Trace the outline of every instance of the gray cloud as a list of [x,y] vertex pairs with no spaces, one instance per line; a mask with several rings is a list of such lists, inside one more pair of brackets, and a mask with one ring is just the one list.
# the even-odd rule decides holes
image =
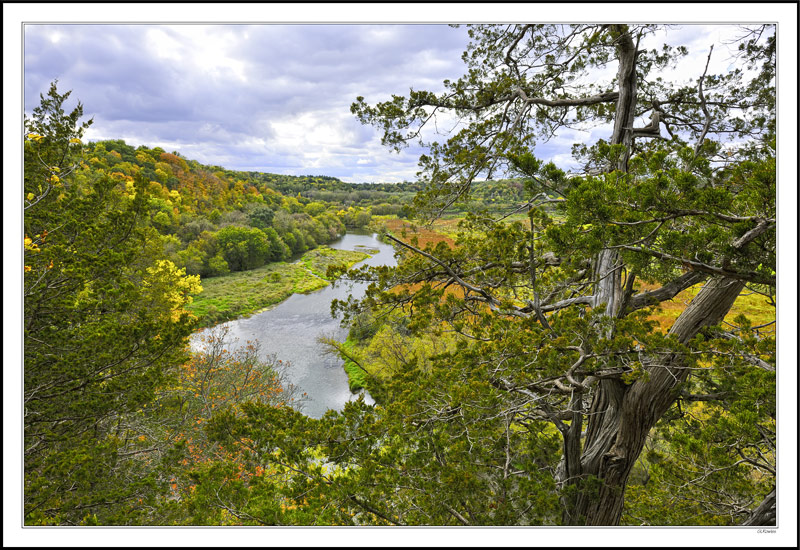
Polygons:
[[376,130],[360,125],[349,112],[349,106],[359,94],[374,103],[411,88],[440,89],[442,80],[456,78],[463,72],[460,56],[467,42],[465,30],[439,25],[28,25],[25,29],[25,109],[29,113],[53,79],[59,79],[59,90],[71,89],[95,121],[89,139],[125,139],[132,145],[166,146],[198,161],[238,169],[257,169],[287,173],[324,173],[351,181],[414,178],[418,154],[393,155],[378,145]]
[[[371,103],[389,99],[392,94],[406,94],[410,88],[441,91],[443,79],[456,79],[465,71],[460,57],[467,43],[466,29],[430,24],[402,25],[119,25],[26,25],[25,30],[25,107],[28,112],[39,103],[39,96],[56,77],[61,91],[71,89],[95,122],[88,135],[89,139],[124,139],[132,145],[161,146],[202,162],[234,169],[254,169],[294,174],[325,174],[351,181],[414,179],[420,150],[415,146],[395,155],[380,145],[377,130],[360,125],[348,109],[359,94]],[[670,42],[689,44],[693,53],[676,68],[676,75],[691,81],[701,75],[709,45],[720,40],[720,29],[730,33],[733,27],[687,25],[670,30]],[[572,140],[596,139],[597,131],[588,135],[565,132],[548,143],[537,146],[536,155],[566,161]],[[655,46],[664,36],[647,39]],[[729,56],[720,51],[719,62]]]

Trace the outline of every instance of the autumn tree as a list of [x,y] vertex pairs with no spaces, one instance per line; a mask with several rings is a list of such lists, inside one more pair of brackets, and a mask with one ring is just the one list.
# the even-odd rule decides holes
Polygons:
[[[338,305],[347,316],[398,309],[410,319],[409,330],[446,330],[462,338],[457,350],[439,355],[424,365],[409,365],[385,384],[381,408],[355,404],[319,422],[253,406],[247,418],[220,420],[214,427],[221,441],[245,437],[257,448],[285,448],[280,460],[298,472],[296,486],[341,513],[335,521],[389,524],[528,524],[617,525],[622,518],[629,478],[658,427],[661,433],[653,462],[670,447],[675,464],[661,463],[662,480],[682,467],[679,456],[690,457],[701,471],[685,481],[711,493],[729,499],[727,523],[774,523],[775,333],[728,314],[742,291],[759,296],[768,308],[775,307],[775,46],[773,26],[744,29],[734,47],[734,70],[712,75],[710,61],[721,47],[708,44],[705,68],[685,82],[664,80],[658,73],[688,54],[686,47],[643,49],[647,37],[670,31],[651,25],[482,25],[469,28],[472,41],[463,56],[468,73],[438,93],[414,90],[373,106],[360,97],[351,110],[361,121],[381,129],[384,144],[397,149],[419,140],[429,151],[420,158],[422,190],[415,200],[417,216],[429,221],[468,196],[475,181],[509,173],[523,179],[525,200],[498,219],[479,213],[467,216],[455,246],[422,247],[390,235],[405,255],[397,268],[362,269],[348,275],[372,283],[364,300]],[[582,168],[573,173],[537,156],[538,145],[572,127],[608,127],[608,138],[572,148]],[[657,307],[689,289],[698,289],[684,310],[661,331],[653,316]],[[455,129],[445,143],[425,141],[426,131],[442,117]],[[703,403],[704,425],[681,423],[673,411]],[[730,447],[695,461],[701,440]],[[688,509],[663,521],[698,521]],[[321,454],[329,467],[320,470],[313,459]],[[259,508],[238,503],[254,519]],[[608,79],[596,76],[603,68],[615,68]],[[298,436],[309,442],[301,448],[290,440]],[[269,462],[269,455],[255,453],[253,460]]]
[[[161,480],[167,491],[165,497],[154,503],[147,524],[173,524],[217,525],[235,522],[235,516],[226,516],[225,503],[220,494],[230,490],[232,485],[240,485],[254,474],[246,470],[243,455],[248,449],[245,441],[232,448],[224,447],[209,438],[206,427],[211,418],[221,411],[238,416],[246,403],[257,403],[271,407],[302,407],[303,395],[286,379],[286,372],[290,365],[273,356],[263,356],[257,342],[246,342],[241,345],[229,335],[227,328],[223,326],[212,329],[197,337],[190,359],[178,368],[176,375],[156,390],[155,399],[143,407],[136,416],[128,420],[138,430],[142,460],[153,467],[161,463],[167,464]],[[255,472],[255,477],[263,475],[265,470],[261,468]]]

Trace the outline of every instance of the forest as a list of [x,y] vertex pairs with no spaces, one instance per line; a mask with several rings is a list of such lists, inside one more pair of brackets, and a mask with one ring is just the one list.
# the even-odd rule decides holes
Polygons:
[[[65,108],[71,93],[54,82],[24,123],[24,377],[23,414],[24,524],[32,526],[775,526],[778,517],[776,309],[776,46],[774,25],[743,27],[730,71],[716,75],[705,69],[688,81],[664,80],[658,73],[689,53],[684,45],[644,50],[639,44],[659,27],[645,24],[470,25],[464,77],[444,83],[443,93],[415,90],[383,102],[353,97],[351,115],[380,134],[386,147],[425,146],[416,182],[350,183],[325,175],[289,176],[204,165],[177,152],[118,140],[88,141],[84,107]],[[232,348],[223,329],[206,333],[201,351],[188,345],[196,331],[251,314],[295,294],[346,281],[365,282],[365,295],[333,302],[332,311],[350,332],[346,340],[322,342],[344,362],[352,391],[366,389],[376,402],[355,399],[317,419],[303,414],[302,398],[279,358],[261,353],[259,341]],[[577,170],[536,155],[536,147],[564,130],[583,125],[609,130],[598,143],[573,145]],[[367,230],[394,247],[398,266],[352,267],[369,254],[327,247],[345,233]],[[423,138],[438,118],[461,121],[444,142]],[[614,67],[610,81],[591,79],[592,70]]]

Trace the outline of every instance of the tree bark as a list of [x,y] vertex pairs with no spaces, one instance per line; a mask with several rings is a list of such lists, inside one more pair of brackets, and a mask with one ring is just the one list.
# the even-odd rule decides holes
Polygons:
[[774,487],[771,492],[767,495],[760,505],[753,511],[748,519],[744,521],[742,525],[747,526],[776,526],[776,490]]
[[614,129],[611,139],[611,144],[620,144],[625,146],[625,151],[617,160],[615,169],[627,173],[627,166],[633,142],[633,126],[635,115],[637,84],[636,64],[637,48],[626,26],[622,25],[613,25],[611,29],[618,34],[616,44],[619,62],[618,73],[619,93],[617,102]]
[[[616,380],[606,379],[599,382],[590,410],[583,452],[580,463],[559,474],[568,474],[568,476],[558,480],[561,487],[572,486],[580,488],[578,494],[567,496],[562,502],[564,509],[562,520],[567,525],[582,525],[587,518],[590,496],[586,489],[587,475],[600,473],[602,456],[613,445],[615,436],[620,427],[622,407],[625,390],[624,384]],[[617,100],[615,124],[610,143],[625,145],[625,150],[614,165],[608,166],[608,170],[626,171],[633,138],[631,129],[633,124],[636,98],[636,47],[626,26],[616,24],[612,29],[616,36],[616,45],[619,61],[618,75],[619,91]],[[612,318],[617,316],[623,293],[618,251],[604,248],[597,256],[594,267],[594,274],[596,282],[593,307],[605,304],[605,314]],[[580,447],[580,435],[571,431],[563,433],[565,457],[575,453],[575,449]]]
[[[625,487],[631,470],[642,450],[649,431],[674,402],[690,371],[684,365],[680,354],[662,358],[654,357],[646,367],[646,375],[629,386],[615,380],[603,380],[597,389],[591,411],[581,462],[581,477],[580,490],[564,514],[564,522],[573,525],[615,525],[619,523],[623,508]],[[726,278],[716,278],[708,282],[668,331],[684,344],[690,340],[704,327],[720,323],[744,287],[740,280]]]

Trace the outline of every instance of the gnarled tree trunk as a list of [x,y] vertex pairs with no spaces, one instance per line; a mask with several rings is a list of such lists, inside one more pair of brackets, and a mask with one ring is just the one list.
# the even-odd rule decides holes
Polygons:
[[744,521],[742,525],[749,526],[776,526],[776,490],[774,487],[771,492],[767,495],[760,505],[756,509],[752,511],[750,517]]
[[[654,358],[646,367],[647,375],[630,385],[614,380],[603,380],[596,391],[589,419],[580,468],[579,492],[565,510],[564,521],[573,525],[617,525],[621,517],[625,487],[631,470],[642,450],[648,433],[676,399],[682,383],[686,381],[689,372],[679,355],[659,359]],[[675,322],[669,332],[682,343],[689,342],[703,327],[720,323],[744,287],[740,280],[719,277],[709,281]]]
[[[579,430],[564,431],[565,463],[569,466],[560,468],[560,484],[575,489],[565,492],[563,522],[572,525],[617,525],[622,514],[625,487],[632,468],[641,453],[650,430],[675,401],[681,385],[690,374],[679,355],[665,358],[653,358],[646,367],[647,375],[629,385],[614,379],[601,380],[595,389],[579,463],[575,456],[581,446]],[[619,93],[612,144],[624,145],[625,149],[612,168],[626,172],[632,144],[637,83],[636,66],[637,47],[627,29],[622,26],[615,26],[619,64],[618,75]],[[702,327],[720,323],[745,285],[741,281],[722,277],[710,280],[669,330],[683,344],[692,339]],[[596,287],[594,305],[605,304],[605,313],[611,317],[619,316],[623,293],[620,259],[616,250],[607,249],[600,252],[595,262]]]

